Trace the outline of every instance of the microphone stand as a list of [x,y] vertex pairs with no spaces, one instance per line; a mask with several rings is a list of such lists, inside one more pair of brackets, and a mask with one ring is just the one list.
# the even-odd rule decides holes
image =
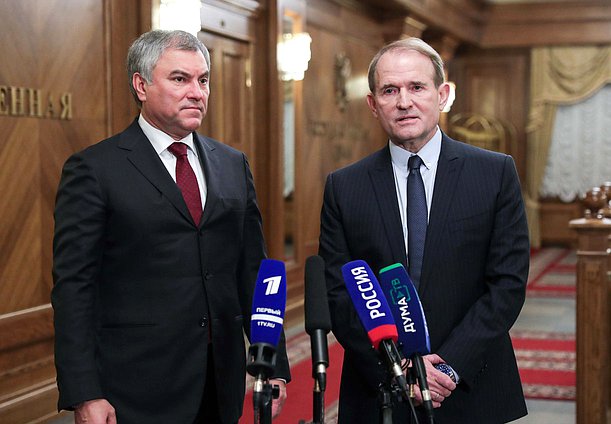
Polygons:
[[411,398],[408,383],[408,379],[404,376],[402,366],[401,368],[402,356],[394,343],[388,340],[383,340],[380,344],[379,348],[383,353],[383,357],[389,369],[389,384],[380,384],[379,388],[380,392],[380,402],[381,406],[380,415],[380,420],[381,424],[392,424],[393,420],[392,414],[393,402],[393,395],[397,402],[403,400],[407,401],[416,419],[417,424],[417,419]]
[[430,424],[434,424],[434,417],[432,401],[430,391],[428,385],[427,379],[426,370],[422,356],[416,354],[412,356],[412,364],[413,362],[412,372],[414,372],[419,384],[423,402],[423,404],[428,420]]
[[391,390],[384,384],[380,384],[379,389],[379,397],[381,406],[380,411],[380,424],[392,424],[392,399]]
[[319,380],[315,379],[314,383],[313,394],[313,419],[312,424],[324,424],[325,405],[324,404],[324,389],[321,385]]
[[279,390],[278,386],[273,386],[267,381],[274,371],[276,360],[276,347],[267,343],[255,343],[249,347],[249,363],[246,368],[249,374],[255,377],[255,381],[253,389],[253,400],[254,424],[271,424],[272,420],[272,399],[279,397]]
[[416,383],[415,371],[412,367],[407,369],[407,381],[409,388],[409,395],[407,400],[412,414],[414,424],[419,424],[419,420],[415,409],[413,404],[413,400],[415,397],[414,387]]
[[312,375],[314,380],[313,397],[313,424],[324,424],[325,407],[324,400],[324,395],[326,388],[326,369],[329,363],[327,338],[325,330],[320,329],[316,329],[311,336],[312,364]]
[[253,391],[253,399],[254,423],[265,424],[271,424],[272,419],[271,412],[272,400],[273,392],[271,384],[261,379],[257,378],[255,381],[255,387]]
[[398,386],[402,396],[407,399],[409,396],[409,391],[406,378],[404,375],[400,365],[401,361],[401,356],[395,344],[392,340],[382,340],[379,346],[379,350],[383,353],[382,356],[384,361],[388,367],[391,376],[395,381]]

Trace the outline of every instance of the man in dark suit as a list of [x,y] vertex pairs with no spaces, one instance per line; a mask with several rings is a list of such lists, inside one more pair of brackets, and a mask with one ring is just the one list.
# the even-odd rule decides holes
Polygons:
[[[55,357],[60,395],[59,409],[75,409],[75,422],[137,424],[237,423],[241,415],[245,391],[246,362],[244,332],[249,333],[253,289],[261,260],[266,256],[261,223],[251,172],[244,154],[195,132],[206,114],[209,91],[209,52],[195,36],[181,31],[153,31],[142,35],[128,50],[128,70],[132,92],[141,109],[140,117],[125,131],[71,156],[64,166],[57,196],[55,215],[53,304],[56,339]],[[274,401],[273,414],[278,413],[286,397],[285,383],[290,377],[283,335],[278,351],[277,378],[270,381],[280,386],[280,397]]]
[[[327,285],[334,333],[345,349],[340,395],[339,422],[354,424],[379,422],[378,384],[387,381],[386,372],[359,321],[341,276],[341,265],[356,259],[366,260],[375,272],[398,261],[407,267],[418,289],[428,323],[432,353],[424,357],[437,424],[453,423],[486,424],[508,422],[527,414],[514,354],[508,331],[516,319],[524,302],[529,260],[529,244],[523,202],[514,162],[510,156],[480,149],[449,139],[438,127],[439,116],[448,99],[449,87],[444,81],[443,63],[438,53],[422,40],[411,38],[392,43],[379,51],[370,64],[368,105],[389,137],[388,145],[358,162],[330,174],[327,180],[321,217],[320,254],[326,262]],[[411,197],[408,181],[418,170],[421,176],[425,196],[423,256],[410,264],[408,258],[417,251],[409,237],[412,230],[408,208]],[[397,403],[393,410],[395,423],[409,422],[409,410],[406,403]],[[409,171],[410,156],[418,155],[422,161]],[[422,396],[418,393],[414,403],[419,404]],[[445,373],[433,367],[442,364]]]

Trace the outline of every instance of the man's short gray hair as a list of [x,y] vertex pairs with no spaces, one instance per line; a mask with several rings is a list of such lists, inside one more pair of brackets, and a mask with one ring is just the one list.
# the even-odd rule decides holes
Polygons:
[[377,65],[381,57],[386,53],[393,50],[414,50],[428,57],[431,61],[434,67],[434,83],[437,88],[445,82],[444,65],[443,61],[439,53],[428,44],[419,38],[411,37],[399,40],[398,40],[386,45],[378,51],[370,63],[368,73],[368,83],[370,91],[375,94],[376,83],[375,76]]
[[210,70],[210,56],[208,51],[204,44],[194,35],[184,31],[178,30],[166,31],[168,30],[154,30],[143,34],[129,47],[127,58],[127,70],[129,81],[129,88],[139,107],[142,105],[132,84],[134,74],[138,72],[147,83],[151,84],[153,70],[162,54],[168,49],[173,49],[191,51],[200,51],[203,55]]

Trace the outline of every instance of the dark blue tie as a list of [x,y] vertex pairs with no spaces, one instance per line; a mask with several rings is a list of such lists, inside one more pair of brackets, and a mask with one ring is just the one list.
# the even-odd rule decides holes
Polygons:
[[408,246],[409,274],[415,286],[419,287],[423,259],[423,255],[426,236],[427,224],[427,206],[424,185],[420,171],[420,167],[423,163],[421,157],[414,155],[409,158],[408,164],[409,172],[407,183],[407,188]]

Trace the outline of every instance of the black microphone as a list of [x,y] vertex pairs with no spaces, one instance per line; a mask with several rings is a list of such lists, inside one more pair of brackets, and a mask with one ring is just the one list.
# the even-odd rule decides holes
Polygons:
[[273,374],[276,363],[276,348],[281,337],[286,304],[286,273],[284,263],[280,261],[265,258],[260,265],[253,296],[251,323],[249,355],[247,370],[255,379],[253,390],[253,406],[255,417],[255,423],[271,423],[271,401],[274,394],[268,380]]
[[315,383],[313,397],[313,424],[324,423],[324,393],[326,389],[326,370],[329,364],[327,335],[331,329],[331,324],[324,273],[325,265],[323,259],[319,256],[309,256],[305,264],[305,331],[310,335],[311,345],[312,373]]
[[327,297],[324,270],[324,260],[319,256],[311,256],[306,260],[305,269],[305,329],[311,338],[311,347],[313,371],[313,377],[321,376],[321,389],[325,390],[326,368],[329,364],[328,353],[327,335],[331,329],[331,323]]

